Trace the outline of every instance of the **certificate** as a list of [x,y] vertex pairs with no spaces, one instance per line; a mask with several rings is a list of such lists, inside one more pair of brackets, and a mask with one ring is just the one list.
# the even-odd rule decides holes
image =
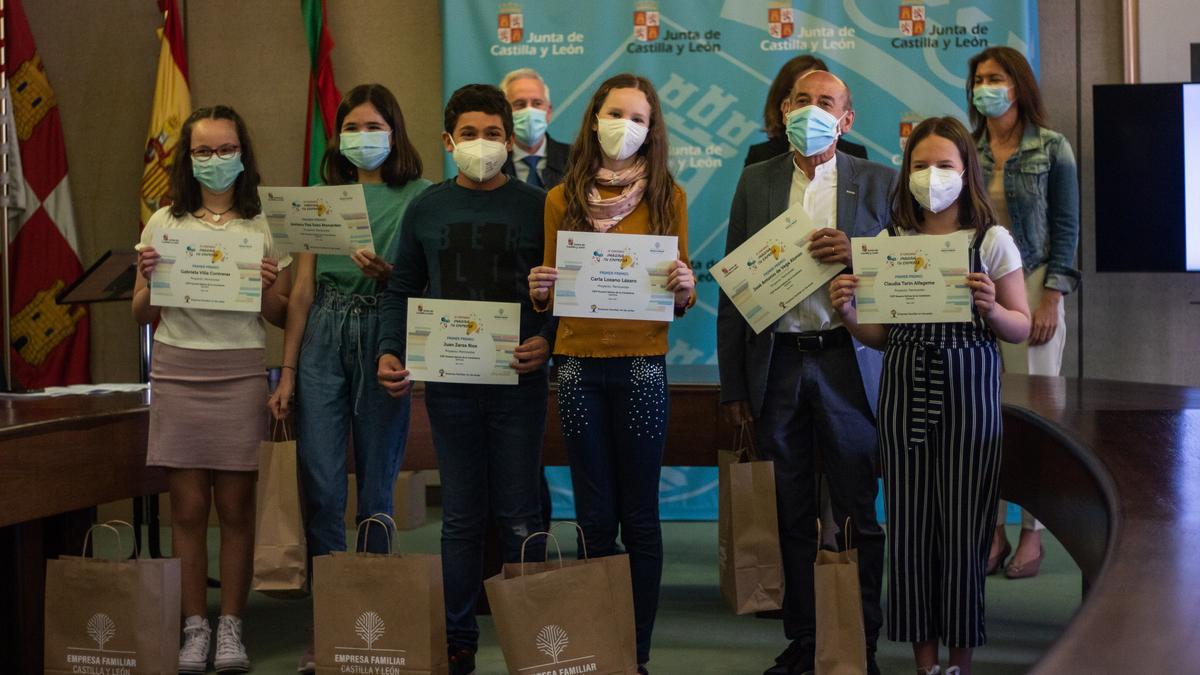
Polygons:
[[362,185],[294,187],[258,187],[260,198],[276,247],[288,252],[310,252],[320,254],[349,255],[361,249],[375,251]]
[[409,300],[407,316],[406,366],[410,379],[417,381],[518,385],[518,373],[510,366],[520,333],[520,303],[507,303],[413,298]]
[[801,204],[797,204],[788,209],[746,240],[712,268],[714,279],[756,333],[761,332],[814,292],[824,292],[826,283],[846,267],[840,263],[823,263],[814,258],[809,248],[809,236],[817,229]]
[[165,307],[260,312],[262,290],[261,265],[264,249],[264,235],[258,232],[169,229],[155,233],[154,248],[161,256],[150,279],[151,305]]
[[677,237],[590,232],[560,231],[557,236],[557,250],[556,257],[558,277],[554,287],[554,316],[674,321],[674,293],[666,288],[667,279],[678,255]]
[[947,235],[884,236],[852,239],[852,248],[854,272],[859,279],[855,295],[858,323],[870,324],[971,322],[972,296],[966,278],[969,271],[969,248],[973,232],[963,231]]

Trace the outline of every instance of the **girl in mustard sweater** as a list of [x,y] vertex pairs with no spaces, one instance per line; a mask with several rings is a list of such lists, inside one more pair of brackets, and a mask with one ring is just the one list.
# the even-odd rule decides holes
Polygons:
[[[562,432],[569,454],[578,521],[586,534],[589,553],[602,556],[618,553],[617,532],[630,559],[635,610],[639,672],[645,673],[660,587],[663,555],[658,505],[659,480],[667,423],[668,397],[665,362],[668,322],[560,317],[554,350],[558,377],[558,399]],[[669,173],[666,125],[654,86],[644,77],[623,73],[604,82],[591,99],[590,110],[572,148],[567,177],[547,195],[545,213],[545,252],[543,265],[530,270],[530,294],[537,310],[549,310],[556,275],[556,234],[560,230],[677,236],[679,255],[667,278],[666,288],[674,293],[675,315],[680,316],[695,302],[694,277],[688,262],[686,196]]]

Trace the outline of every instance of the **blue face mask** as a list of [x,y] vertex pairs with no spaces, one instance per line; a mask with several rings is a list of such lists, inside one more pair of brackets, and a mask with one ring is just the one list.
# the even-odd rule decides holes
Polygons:
[[364,170],[371,171],[381,166],[391,152],[390,132],[384,131],[370,131],[366,132],[341,132],[339,138],[339,152],[357,167]]
[[991,118],[999,117],[1006,113],[1013,103],[1008,96],[1008,86],[980,85],[973,88],[972,102],[976,109],[985,116]]
[[205,161],[192,158],[192,172],[197,181],[212,193],[223,193],[230,189],[244,169],[239,152],[228,159],[224,159],[215,154]]
[[789,112],[786,118],[786,133],[792,147],[806,157],[817,155],[827,150],[835,143],[840,132],[839,126],[841,117],[835,117],[830,113],[815,105],[809,105]]
[[513,112],[514,132],[517,142],[526,147],[536,146],[544,137],[547,127],[546,111],[531,107],[527,107]]

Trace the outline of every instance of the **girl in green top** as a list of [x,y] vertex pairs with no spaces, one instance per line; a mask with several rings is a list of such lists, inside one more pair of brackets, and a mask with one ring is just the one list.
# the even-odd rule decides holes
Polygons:
[[[379,331],[377,299],[391,273],[402,217],[409,202],[431,184],[420,177],[423,163],[409,139],[401,109],[393,94],[380,84],[360,85],[347,92],[335,116],[338,130],[321,164],[323,181],[330,185],[359,183],[363,186],[376,252],[363,249],[350,256],[296,254],[294,283],[288,306],[283,365],[279,384],[268,405],[278,420],[291,412],[294,395],[300,479],[302,483],[309,556],[345,550],[344,514],[347,496],[346,446],[348,433],[352,430],[357,484],[357,523],[375,513],[393,512],[393,486],[402,462],[409,421],[409,398],[393,399],[375,383],[375,351]],[[375,552],[384,552],[388,536],[362,537]],[[302,671],[312,662],[310,649],[301,662]]]

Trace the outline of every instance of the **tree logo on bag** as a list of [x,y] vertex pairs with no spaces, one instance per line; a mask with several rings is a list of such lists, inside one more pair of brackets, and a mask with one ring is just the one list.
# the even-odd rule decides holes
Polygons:
[[366,643],[366,649],[371,650],[374,644],[385,632],[386,626],[379,614],[373,611],[364,611],[358,617],[355,623],[355,631],[360,638]]
[[104,652],[104,645],[110,641],[116,634],[116,626],[112,619],[107,615],[103,613],[96,613],[88,620],[86,629],[88,634],[97,644],[99,650]]
[[95,647],[88,647],[65,645],[65,663],[70,667],[70,671],[64,670],[59,672],[94,673],[131,673],[138,667],[137,652],[133,650],[123,650],[111,646],[117,635],[117,623],[107,614],[100,611],[91,615],[84,625],[84,632],[95,643]]
[[559,657],[569,644],[567,632],[561,627],[557,625],[546,625],[539,632],[536,639],[536,645],[539,650],[551,658],[553,663],[557,664]]

